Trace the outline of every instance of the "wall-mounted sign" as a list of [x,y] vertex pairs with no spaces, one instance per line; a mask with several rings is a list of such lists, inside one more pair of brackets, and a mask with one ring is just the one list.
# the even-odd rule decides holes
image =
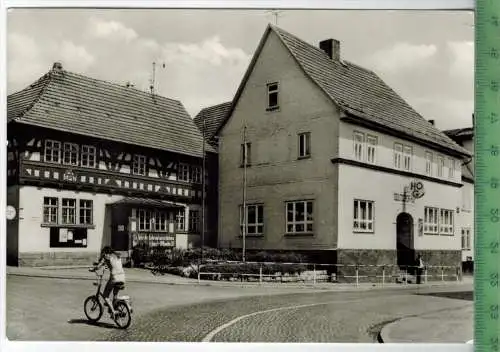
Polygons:
[[14,206],[8,205],[6,208],[6,214],[7,220],[13,220],[16,216],[16,210]]
[[405,194],[407,195],[400,193],[394,193],[394,200],[397,201],[401,201],[410,202],[414,203],[414,199],[412,198],[410,194]]
[[425,193],[424,186],[422,182],[420,181],[413,181],[410,187],[412,192],[411,193],[413,198],[418,199],[423,197]]
[[120,232],[124,232],[125,230],[125,226],[123,225],[118,225],[118,231]]
[[66,181],[71,182],[75,182],[77,181],[77,177],[76,176],[72,170],[68,169],[69,170],[66,170],[63,176],[63,180]]

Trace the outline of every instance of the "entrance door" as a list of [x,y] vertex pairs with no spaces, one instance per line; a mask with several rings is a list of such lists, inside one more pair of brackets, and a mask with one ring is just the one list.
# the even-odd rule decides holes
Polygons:
[[413,228],[413,219],[411,215],[407,213],[400,213],[397,217],[396,221],[397,225],[397,262],[398,266],[414,265],[415,255],[414,245]]

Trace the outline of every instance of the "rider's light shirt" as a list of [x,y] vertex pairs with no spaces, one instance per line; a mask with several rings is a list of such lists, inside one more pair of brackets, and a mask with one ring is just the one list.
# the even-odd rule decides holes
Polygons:
[[115,254],[108,254],[110,255],[105,255],[104,258],[106,265],[110,271],[111,279],[112,282],[125,282],[125,274],[123,268],[121,259]]

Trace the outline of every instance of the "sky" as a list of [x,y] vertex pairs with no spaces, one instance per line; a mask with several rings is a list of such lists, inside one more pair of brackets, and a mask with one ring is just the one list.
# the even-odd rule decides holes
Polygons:
[[[136,9],[10,9],[7,16],[7,84],[8,94],[21,90],[50,70],[54,62],[61,62],[65,70],[120,84],[132,83],[137,89],[149,90],[155,61],[155,87],[157,94],[180,100],[193,118],[202,108],[232,100],[234,95],[268,23],[275,23],[275,18],[268,10]],[[277,19],[279,27],[314,45],[325,39],[334,38],[341,42],[341,58],[374,71],[426,119],[433,119],[439,129],[471,127],[474,102],[474,22],[473,12],[434,11],[282,10]]]

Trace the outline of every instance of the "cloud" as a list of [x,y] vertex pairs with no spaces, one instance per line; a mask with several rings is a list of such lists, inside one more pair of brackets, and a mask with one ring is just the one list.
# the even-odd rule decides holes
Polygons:
[[427,45],[424,44],[420,45],[415,45],[403,42],[399,42],[389,48],[378,51],[371,56],[368,60],[370,65],[382,71],[388,71],[392,72],[404,70],[411,70],[417,66],[424,65],[429,62],[430,59],[434,57],[437,51],[437,47],[433,44]]
[[93,64],[95,59],[84,46],[75,44],[71,41],[65,40],[61,42],[50,40],[43,42],[39,42],[29,36],[19,33],[13,32],[8,35],[7,53],[8,61],[8,89],[9,93],[22,89],[33,82],[51,69],[52,65],[55,61],[61,61],[64,67],[70,67],[74,70],[79,71],[83,71]]
[[451,63],[449,68],[449,72],[451,75],[468,79],[472,79],[474,75],[474,43],[471,41],[462,41],[458,42],[447,42],[447,48],[451,56]]
[[114,40],[123,40],[129,42],[139,37],[135,30],[127,27],[120,22],[116,21],[105,21],[95,18],[90,18],[88,25],[87,30],[90,35],[98,38]]

